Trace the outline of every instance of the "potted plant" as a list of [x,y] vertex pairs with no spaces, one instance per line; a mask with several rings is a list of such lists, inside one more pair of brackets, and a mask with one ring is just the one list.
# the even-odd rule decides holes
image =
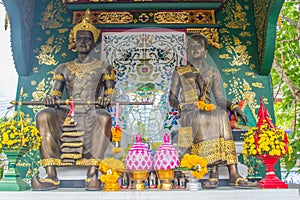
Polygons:
[[9,168],[4,177],[0,182],[0,189],[5,191],[10,190],[26,190],[31,188],[21,179],[19,174],[16,168],[16,162],[18,158],[24,154],[29,151],[38,149],[40,145],[41,141],[41,137],[39,134],[39,132],[34,123],[24,117],[24,113],[20,111],[16,111],[12,117],[6,121],[3,121],[0,125],[0,149],[6,154],[9,161]]
[[243,156],[254,156],[262,161],[266,168],[266,175],[263,179],[258,182],[258,188],[287,188],[288,186],[276,176],[274,166],[280,157],[285,156],[289,156],[292,150],[289,145],[288,134],[283,130],[278,128],[276,129],[271,120],[269,116],[268,110],[264,108],[264,105],[261,97],[260,102],[260,108],[258,112],[259,120],[258,118],[257,126],[250,129],[245,133],[244,138],[244,144],[242,152]]

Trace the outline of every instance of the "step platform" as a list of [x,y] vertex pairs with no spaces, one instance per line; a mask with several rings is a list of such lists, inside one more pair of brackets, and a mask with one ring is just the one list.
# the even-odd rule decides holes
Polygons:
[[87,200],[171,200],[180,199],[197,200],[201,199],[206,200],[230,200],[234,199],[239,200],[265,200],[269,199],[276,200],[280,200],[284,199],[289,200],[299,200],[299,189],[294,188],[284,189],[238,189],[230,187],[218,187],[217,189],[203,190],[196,191],[176,190],[165,191],[157,190],[134,191],[134,190],[123,190],[115,192],[95,191],[87,191],[83,188],[62,188],[50,191],[33,191],[11,192],[0,192],[0,200],[6,200],[10,199],[17,200],[83,200],[89,199]]

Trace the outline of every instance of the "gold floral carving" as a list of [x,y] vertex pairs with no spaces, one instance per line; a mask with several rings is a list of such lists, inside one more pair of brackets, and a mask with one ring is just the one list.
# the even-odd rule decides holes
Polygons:
[[[40,52],[39,53],[39,55],[35,57],[39,60],[39,64],[53,65],[57,65],[58,62],[54,59],[54,55],[52,54],[58,54],[56,53],[60,52],[62,44],[64,43],[66,36],[62,35],[59,35],[59,37],[55,38],[53,34],[52,36],[49,37],[45,44],[40,47],[40,50],[37,49],[33,51],[36,53]],[[36,40],[39,41],[39,38]]]
[[133,17],[131,13],[127,12],[102,12],[104,13],[100,13],[97,17],[97,23],[102,24],[112,23],[113,24],[125,24],[133,22]]
[[253,77],[251,78],[256,78],[255,74],[253,73],[255,72],[245,72],[245,75],[248,76]]
[[232,73],[232,74],[236,73],[242,69],[240,68],[225,68],[227,69],[222,69],[222,73],[223,72],[227,74]]
[[216,28],[187,28],[187,33],[194,34],[201,34],[207,37],[209,44],[210,45],[218,49],[220,48],[219,40],[218,29]]
[[[267,27],[268,29],[268,16],[270,16],[270,12],[273,4],[274,4],[274,0],[263,0],[265,1],[259,0],[253,0],[254,10],[255,23],[257,40],[258,56],[258,57],[260,61],[263,59],[264,55],[265,46]],[[270,6],[265,6],[268,5]],[[265,9],[268,8],[270,9]]]
[[189,11],[185,11],[191,13],[192,13],[192,20],[194,20],[194,23],[199,24],[214,24],[216,23],[215,16],[215,11],[213,10],[195,10],[191,12]]
[[55,53],[57,48],[59,48],[59,46],[57,45],[52,46],[54,38],[54,34],[53,36],[49,37],[45,44],[40,47],[40,54],[35,57],[39,60],[38,61],[39,65],[43,64],[48,65],[57,65],[58,63],[54,58],[53,52],[54,53]]
[[262,83],[258,82],[253,82],[252,85],[253,87],[260,88],[265,88]]
[[33,99],[37,101],[41,100],[46,96],[45,89],[45,79],[43,79],[38,85],[36,88],[37,91],[33,92],[32,95]]
[[[133,15],[129,12],[117,12],[113,11],[109,12],[105,11],[91,11],[93,24],[125,24],[132,23],[133,21]],[[85,13],[86,12],[80,11],[74,11],[73,14],[73,23],[76,24],[81,21]]]
[[177,11],[165,12],[156,12],[154,15],[154,22],[160,24],[178,24],[176,23],[183,24],[215,24],[215,15],[214,10],[190,10],[188,11],[181,11],[175,12]]
[[[247,14],[244,10],[242,6],[239,4],[237,0],[233,1],[232,0],[232,5],[228,6],[227,5],[227,10],[224,12],[227,12],[228,15],[224,20],[229,22],[225,23],[225,26],[232,29],[241,29],[245,30],[250,24],[247,19]],[[244,8],[248,9],[250,8],[246,7]]]
[[[159,11],[155,12],[151,11],[146,11],[137,15],[136,11],[130,11],[132,12],[124,11],[104,11],[99,10],[95,11],[91,11],[92,15],[92,20],[94,24],[124,24],[141,22],[143,23],[148,22],[150,18],[153,18],[153,22],[159,24],[216,24],[215,14],[215,10],[199,10],[177,11]],[[73,24],[76,24],[80,22],[84,15],[84,11],[73,11]]]
[[223,59],[230,59],[230,55],[228,54],[220,54],[220,56],[219,57]]
[[[232,102],[237,103],[241,101],[242,100],[247,100],[250,106],[249,106],[251,110],[252,108],[254,109],[250,111],[253,112],[255,112],[255,108],[257,105],[256,98],[255,100],[256,94],[252,89],[251,85],[244,79],[240,80],[242,79],[234,77],[229,82],[230,86],[229,91],[229,95],[233,94],[235,97],[232,101]],[[253,116],[255,116],[254,114]]]
[[154,22],[160,24],[177,24],[177,23],[181,24],[185,24],[189,23],[190,20],[189,13],[185,12],[156,12],[154,15]]
[[[46,83],[45,78],[43,78],[38,84],[36,88],[36,91],[32,92],[32,96],[34,101],[41,101],[45,98],[47,93],[48,93],[50,89],[49,82],[47,81]],[[41,105],[28,105],[28,108],[32,108],[33,112],[35,113],[41,109],[45,107]],[[36,81],[31,81],[32,86],[36,85]]]
[[233,61],[230,62],[231,67],[232,66],[236,66],[249,65],[250,59],[252,56],[249,55],[247,50],[247,46],[243,44],[242,43],[238,37],[233,36],[234,42],[234,46],[231,45],[227,46],[227,51],[232,54],[233,54]]
[[41,26],[44,31],[46,28],[53,29],[57,29],[61,27],[62,27],[62,23],[64,22],[64,18],[60,15],[65,12],[64,9],[62,2],[59,2],[51,1],[47,6],[45,10],[42,14],[43,17],[42,18],[38,24]]

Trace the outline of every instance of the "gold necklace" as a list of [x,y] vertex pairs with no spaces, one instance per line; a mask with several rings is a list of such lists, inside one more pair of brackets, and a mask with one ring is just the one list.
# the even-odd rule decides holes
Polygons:
[[93,58],[91,62],[84,63],[86,62],[80,63],[75,60],[74,59],[74,64],[79,67],[84,66],[89,66],[95,63],[97,60],[96,58]]
[[101,66],[102,66],[100,62],[97,62],[97,60],[95,57],[91,62],[87,63],[79,63],[75,61],[68,62],[66,65],[69,70],[70,70],[71,74],[73,74],[80,80],[82,79],[85,74],[90,73],[94,73],[93,70],[96,69],[101,68]]

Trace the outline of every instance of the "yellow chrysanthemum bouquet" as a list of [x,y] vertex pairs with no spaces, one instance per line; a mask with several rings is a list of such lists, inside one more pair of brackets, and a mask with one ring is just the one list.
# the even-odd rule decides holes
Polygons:
[[13,116],[13,117],[6,121],[0,124],[0,149],[18,149],[22,148],[30,151],[31,150],[36,150],[39,148],[41,141],[41,137],[37,128],[36,127],[34,122],[32,122],[24,117],[24,113],[20,111],[16,111]]
[[261,106],[258,112],[259,119],[257,123],[257,127],[253,127],[246,132],[244,136],[244,147],[241,153],[246,156],[248,155],[253,156],[267,155],[274,156],[283,156],[291,153],[292,149],[289,145],[288,135],[285,131],[279,128],[276,129],[271,120],[268,116],[269,116],[268,111],[264,107],[263,103],[261,101]]
[[274,129],[265,121],[263,121],[263,123],[259,128],[257,127],[249,129],[244,138],[244,147],[242,153],[244,155],[249,155],[254,156],[258,155],[267,154],[271,156],[282,156],[287,154],[291,152],[291,148],[288,144],[288,138],[287,133],[283,131],[285,130],[279,129]]
[[182,159],[180,163],[180,169],[185,170],[192,170],[191,175],[198,179],[200,179],[207,173],[208,173],[207,165],[208,163],[206,159],[202,157],[200,157],[196,155],[185,154]]
[[274,166],[280,157],[285,156],[291,156],[292,149],[289,144],[288,135],[284,130],[280,129],[276,129],[271,120],[268,116],[269,116],[268,110],[264,108],[264,105],[261,97],[260,102],[260,108],[258,112],[259,119],[256,127],[249,129],[244,138],[244,147],[242,151],[243,155],[248,156],[246,155],[254,156],[263,162],[266,168],[266,174],[264,178],[258,182],[258,188],[288,188],[288,185],[281,180],[276,176]]

